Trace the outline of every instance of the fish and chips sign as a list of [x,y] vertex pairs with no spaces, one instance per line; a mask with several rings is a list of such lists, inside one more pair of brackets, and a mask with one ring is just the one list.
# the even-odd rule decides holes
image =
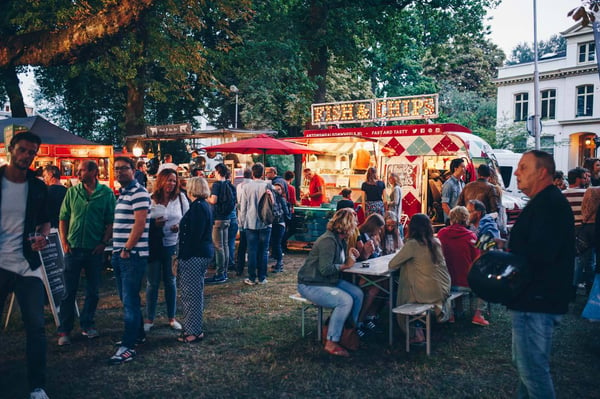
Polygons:
[[400,120],[407,120],[430,119],[438,117],[439,109],[439,105],[438,94],[423,95],[387,98],[329,103],[311,104],[312,125],[341,124],[360,123],[371,122],[382,122]]

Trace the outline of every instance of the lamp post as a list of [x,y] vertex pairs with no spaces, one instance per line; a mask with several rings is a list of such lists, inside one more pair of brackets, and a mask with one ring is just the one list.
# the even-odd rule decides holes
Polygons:
[[238,125],[238,96],[239,90],[235,85],[231,85],[230,88],[229,88],[232,93],[235,93],[235,119],[234,128],[237,129]]
[[540,150],[541,145],[540,141],[541,131],[540,115],[539,96],[539,80],[538,57],[537,27],[537,11],[536,0],[533,0],[533,14],[534,36],[534,104],[533,131],[535,139],[535,149]]

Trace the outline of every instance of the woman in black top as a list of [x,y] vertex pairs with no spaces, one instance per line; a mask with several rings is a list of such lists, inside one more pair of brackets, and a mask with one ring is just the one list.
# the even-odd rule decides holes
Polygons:
[[375,213],[379,213],[383,218],[385,210],[384,200],[385,190],[385,183],[377,178],[377,171],[375,167],[369,167],[367,171],[366,180],[361,186],[361,190],[365,192],[363,196],[363,207],[366,216]]
[[177,280],[179,284],[183,313],[183,330],[177,341],[184,343],[198,342],[204,338],[203,325],[203,302],[204,278],[208,265],[214,254],[214,249],[211,235],[213,221],[212,210],[206,199],[211,193],[205,178],[193,177],[188,180],[187,187],[187,194],[192,203],[180,222],[178,262],[177,271]]

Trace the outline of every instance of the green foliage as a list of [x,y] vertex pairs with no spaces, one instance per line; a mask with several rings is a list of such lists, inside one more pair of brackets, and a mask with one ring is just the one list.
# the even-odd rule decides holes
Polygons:
[[[541,59],[544,55],[548,55],[564,53],[566,50],[566,40],[563,36],[557,35],[553,35],[546,41],[543,40],[538,42],[538,59]],[[533,62],[534,60],[534,52],[533,43],[528,43],[524,42],[518,44],[512,51],[510,56],[505,65],[513,65],[522,63]]]

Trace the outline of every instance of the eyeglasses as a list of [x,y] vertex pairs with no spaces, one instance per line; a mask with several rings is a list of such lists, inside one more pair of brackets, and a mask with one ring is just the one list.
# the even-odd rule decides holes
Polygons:
[[129,166],[122,166],[120,167],[114,167],[114,170],[117,171],[126,171],[132,168]]

